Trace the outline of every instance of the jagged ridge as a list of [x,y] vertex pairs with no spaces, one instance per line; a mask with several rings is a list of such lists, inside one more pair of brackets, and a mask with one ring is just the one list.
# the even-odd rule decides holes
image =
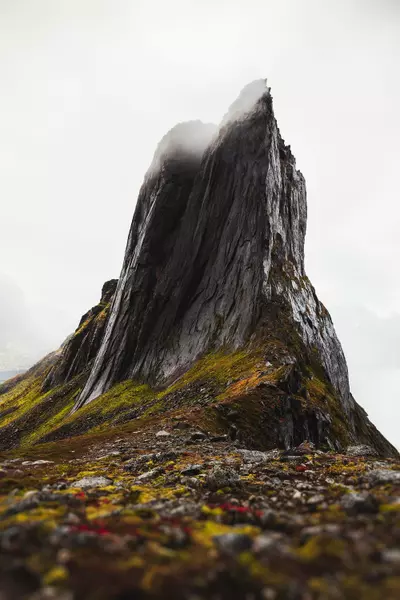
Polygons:
[[[304,271],[304,242],[307,216],[305,183],[289,147],[281,138],[273,112],[272,97],[264,79],[248,85],[229,110],[218,129],[197,121],[177,125],[161,141],[142,187],[130,231],[120,280],[109,282],[99,305],[84,315],[76,331],[46,367],[33,372],[30,385],[24,377],[0,399],[0,405],[8,411],[16,404],[15,418],[0,415],[4,443],[14,445],[53,440],[127,423],[132,428],[147,426],[148,419],[190,418],[215,433],[226,433],[253,447],[288,447],[309,438],[318,446],[340,449],[356,442],[372,445],[380,454],[397,455],[397,451],[383,438],[351,396],[345,359],[328,313],[318,299]],[[21,399],[28,390],[32,408],[21,407]]]

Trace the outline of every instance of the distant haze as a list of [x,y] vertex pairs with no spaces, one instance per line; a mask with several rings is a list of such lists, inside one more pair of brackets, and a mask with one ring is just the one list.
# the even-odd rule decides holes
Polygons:
[[202,0],[0,0],[0,199],[0,370],[19,368],[59,345],[77,325],[81,315],[99,300],[102,282],[119,274],[129,227],[139,189],[160,140],[177,122],[199,119],[207,123],[219,123],[244,85],[255,79],[268,79],[281,134],[290,146],[307,181],[309,218],[306,245],[306,268],[319,296],[331,313],[349,365],[353,394],[384,434],[400,447],[399,421],[400,357],[400,257],[398,172],[400,129],[400,3],[396,0]]

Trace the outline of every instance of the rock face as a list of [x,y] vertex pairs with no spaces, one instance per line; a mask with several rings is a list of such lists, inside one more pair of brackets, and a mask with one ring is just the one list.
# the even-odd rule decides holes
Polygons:
[[[21,376],[0,386],[0,449],[57,441],[101,431],[115,437],[121,426],[147,428],[161,444],[169,444],[172,423],[186,425],[189,443],[229,440],[241,448],[262,450],[287,449],[286,461],[301,459],[312,448],[343,451],[347,447],[375,455],[398,456],[397,450],[379,433],[350,393],[346,362],[328,312],[319,301],[304,271],[304,246],[307,212],[305,183],[289,147],[283,142],[274,116],[271,93],[264,79],[248,85],[229,109],[219,127],[194,121],[177,125],[161,140],[140,192],[129,235],[120,279],[105,283],[100,302],[83,316],[77,329],[61,348]],[[154,469],[145,476],[153,478],[160,473]]]
[[83,315],[75,332],[63,344],[59,358],[47,376],[42,387],[43,391],[47,391],[54,387],[67,382],[77,375],[83,372],[91,363],[94,359],[99,349],[104,332],[110,306],[112,300],[116,289],[118,280],[113,279],[108,281],[103,285],[100,302]]
[[[302,353],[314,354],[339,396],[344,410],[350,414],[354,402],[350,394],[346,362],[329,315],[318,299],[304,272],[304,243],[307,211],[305,180],[297,169],[293,155],[282,139],[274,115],[270,91],[263,79],[246,87],[227,113],[218,132],[198,122],[179,125],[178,135],[175,127],[163,140],[142,186],[130,232],[122,271],[104,338],[88,381],[76,406],[82,406],[107,390],[115,382],[132,377],[159,384],[180,374],[204,352],[221,348],[236,349],[255,339],[259,343],[283,324],[289,331],[287,337],[298,337]],[[288,361],[297,362],[296,353],[290,353]]]

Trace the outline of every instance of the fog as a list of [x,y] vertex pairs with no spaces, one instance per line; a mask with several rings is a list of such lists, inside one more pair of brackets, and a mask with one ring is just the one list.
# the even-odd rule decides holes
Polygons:
[[199,119],[207,123],[219,123],[244,85],[255,79],[268,78],[282,136],[290,146],[307,181],[309,218],[306,245],[306,268],[319,296],[331,313],[349,365],[353,393],[385,435],[399,446],[399,394],[400,286],[397,260],[400,254],[397,166],[399,160],[400,106],[400,3],[395,0],[247,0],[184,0],[0,0],[0,74],[2,85],[0,100],[0,300],[0,355],[3,368],[19,367],[58,345],[76,326],[81,315],[98,301],[103,281],[119,275],[129,227],[139,189],[160,140],[177,122]]

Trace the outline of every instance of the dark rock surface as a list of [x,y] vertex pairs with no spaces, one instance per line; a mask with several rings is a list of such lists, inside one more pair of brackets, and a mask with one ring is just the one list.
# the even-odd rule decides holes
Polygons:
[[[314,447],[371,456],[398,456],[397,450],[377,431],[350,393],[346,362],[327,310],[319,301],[304,271],[304,243],[307,213],[305,183],[290,149],[281,137],[273,111],[272,97],[264,79],[246,86],[218,127],[196,121],[178,124],[161,140],[140,192],[129,235],[121,276],[104,284],[100,302],[83,316],[75,333],[59,349],[19,378],[0,386],[0,450],[51,442],[104,431],[150,428],[157,422],[156,437],[166,445],[175,427],[187,427],[187,444],[230,441],[243,450],[286,449],[285,461],[300,462]],[[251,464],[268,460],[255,454],[243,458]],[[306,448],[301,446],[302,440],[310,440]]]
[[93,361],[99,349],[104,332],[108,317],[110,306],[114,296],[118,280],[114,279],[108,281],[103,285],[100,302],[81,317],[80,322],[74,334],[65,341],[62,347],[60,356],[56,363],[49,373],[44,382],[42,390],[47,391],[56,386],[67,382],[77,375],[83,372]]
[[[350,393],[346,362],[329,314],[319,301],[304,271],[304,244],[307,212],[305,183],[289,147],[283,141],[274,115],[270,90],[262,79],[246,87],[227,113],[218,131],[200,122],[182,123],[169,132],[161,142],[142,187],[132,223],[122,270],[106,331],[87,382],[75,406],[75,410],[102,394],[119,381],[132,378],[161,386],[181,375],[204,353],[221,349],[233,350],[249,346],[264,349],[268,364],[293,365],[279,385],[286,394],[280,445],[289,446],[291,441],[306,438],[338,448],[338,436],[332,434],[332,415],[321,406],[305,416],[298,396],[308,397],[304,385],[304,374],[316,373],[331,389],[348,421],[349,443],[366,443],[380,452],[393,452],[369,421]],[[237,424],[231,423],[230,436],[236,440]]]

